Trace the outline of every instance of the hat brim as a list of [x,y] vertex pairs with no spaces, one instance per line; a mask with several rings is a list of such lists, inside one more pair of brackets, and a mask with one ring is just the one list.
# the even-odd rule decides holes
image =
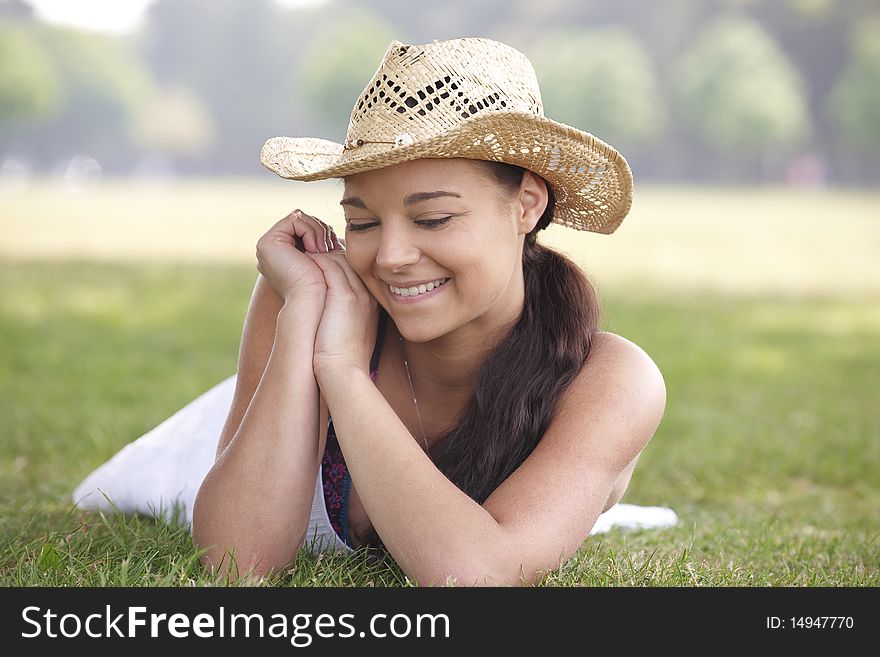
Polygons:
[[342,177],[422,158],[463,158],[506,162],[527,168],[541,176],[552,185],[556,196],[554,222],[577,229],[607,234],[614,232],[630,209],[632,201],[632,174],[624,158],[612,147],[591,134],[538,115],[507,111],[497,111],[472,117],[440,135],[403,146],[369,142],[348,151],[341,144],[322,139],[277,137],[268,140],[262,148],[259,161],[269,170],[286,179],[310,181]]

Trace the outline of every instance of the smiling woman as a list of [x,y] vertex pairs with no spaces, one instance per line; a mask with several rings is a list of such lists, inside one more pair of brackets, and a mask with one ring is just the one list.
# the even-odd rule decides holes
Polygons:
[[355,104],[344,145],[317,139],[274,138],[265,143],[260,160],[275,173],[295,180],[343,179],[346,235],[341,241],[326,223],[298,209],[277,223],[257,242],[258,278],[244,330],[235,395],[217,448],[217,459],[198,491],[193,512],[193,532],[209,568],[228,569],[233,555],[238,569],[264,573],[287,566],[303,543],[315,549],[353,550],[364,546],[393,559],[420,584],[534,584],[574,554],[602,514],[621,500],[639,456],[663,416],[666,389],[657,367],[641,349],[624,338],[598,330],[599,308],[593,289],[581,271],[563,255],[537,243],[537,234],[553,221],[579,230],[612,233],[630,209],[632,181],[626,161],[612,148],[591,135],[545,118],[533,69],[519,51],[486,39],[459,39],[416,46],[392,42],[378,70]]
[[[505,333],[515,322],[522,306],[522,283],[515,275],[522,262],[521,241],[522,228],[515,221],[516,201],[501,194],[498,184],[483,162],[461,159],[421,159],[349,176],[345,183],[346,242],[348,263],[376,300],[384,299],[396,327],[407,340],[422,343],[443,337],[434,344],[435,352],[440,343],[449,344],[452,352],[461,352],[454,343],[466,343],[488,333]],[[531,205],[529,217],[537,220],[547,203],[546,186],[531,173],[522,186],[522,200]],[[444,356],[428,369],[438,372],[448,369],[451,363]],[[416,191],[429,188],[441,179],[446,190]],[[360,199],[362,207],[351,206],[351,199]]]

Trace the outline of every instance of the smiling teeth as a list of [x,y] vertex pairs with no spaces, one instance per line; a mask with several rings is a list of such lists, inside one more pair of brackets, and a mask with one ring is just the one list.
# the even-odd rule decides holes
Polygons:
[[443,279],[439,279],[416,287],[404,288],[400,288],[389,285],[389,287],[393,294],[406,297],[419,295],[438,287],[448,281],[448,277]]

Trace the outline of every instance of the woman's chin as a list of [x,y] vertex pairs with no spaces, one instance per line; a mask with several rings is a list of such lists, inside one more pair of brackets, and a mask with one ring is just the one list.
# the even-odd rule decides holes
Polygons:
[[398,322],[393,313],[388,313],[394,322],[398,333],[406,342],[419,343],[429,342],[441,336],[444,332],[435,325],[428,322],[421,322],[415,321],[411,318],[401,318]]

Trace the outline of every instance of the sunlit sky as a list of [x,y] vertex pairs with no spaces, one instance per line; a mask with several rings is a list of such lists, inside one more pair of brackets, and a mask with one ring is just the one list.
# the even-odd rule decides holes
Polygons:
[[[25,0],[34,7],[38,16],[46,21],[74,26],[91,30],[122,33],[134,30],[138,27],[145,9],[156,0]],[[304,7],[322,4],[328,0],[273,0],[278,4],[290,7]]]

